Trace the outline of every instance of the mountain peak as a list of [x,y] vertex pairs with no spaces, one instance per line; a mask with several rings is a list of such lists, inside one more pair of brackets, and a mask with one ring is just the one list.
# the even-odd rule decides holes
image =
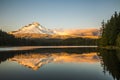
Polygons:
[[21,30],[25,28],[29,28],[32,27],[32,28],[36,27],[36,28],[40,26],[41,26],[38,22],[34,22],[30,24],[29,24],[25,26],[24,26],[20,29],[18,30]]
[[34,23],[29,24],[26,26],[24,26],[20,29],[16,31],[10,32],[12,34],[22,34],[27,33],[32,34],[30,33],[41,34],[46,34],[50,35],[55,33],[51,30],[44,27],[37,22],[32,22]]
[[32,24],[36,26],[40,26],[41,25],[37,22],[33,22]]

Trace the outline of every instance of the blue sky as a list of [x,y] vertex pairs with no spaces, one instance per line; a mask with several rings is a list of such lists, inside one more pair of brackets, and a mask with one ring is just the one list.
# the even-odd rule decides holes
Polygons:
[[25,25],[29,24],[33,22],[38,22],[42,25],[48,28],[52,29],[56,28],[71,29],[92,28],[99,28],[103,19],[105,20],[109,19],[112,14],[114,14],[115,11],[120,12],[120,0],[0,0],[0,26],[3,30],[8,31],[16,30]]

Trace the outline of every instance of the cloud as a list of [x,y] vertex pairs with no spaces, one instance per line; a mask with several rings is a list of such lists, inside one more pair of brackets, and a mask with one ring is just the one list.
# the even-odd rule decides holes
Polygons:
[[73,35],[86,36],[98,36],[99,34],[99,30],[97,29],[69,29],[65,30],[56,30],[56,33],[60,35]]

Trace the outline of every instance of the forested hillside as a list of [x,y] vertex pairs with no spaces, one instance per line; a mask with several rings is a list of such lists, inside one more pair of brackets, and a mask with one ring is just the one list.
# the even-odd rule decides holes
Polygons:
[[2,46],[7,45],[11,45],[9,46],[14,45],[15,42],[17,42],[17,38],[16,40],[15,37],[12,35],[8,34],[5,32],[1,30],[0,31],[0,45]]
[[99,43],[100,46],[105,46],[103,47],[108,46],[115,46],[120,47],[120,13],[115,12],[114,15],[111,16],[110,20],[107,20],[107,22],[105,22],[103,20],[102,24],[101,33],[101,37]]

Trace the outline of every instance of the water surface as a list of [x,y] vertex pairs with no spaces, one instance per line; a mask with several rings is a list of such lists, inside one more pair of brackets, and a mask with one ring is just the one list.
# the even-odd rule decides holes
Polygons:
[[62,48],[33,48],[35,49],[32,48],[28,50],[24,50],[24,49],[22,46],[23,50],[16,50],[10,51],[12,50],[2,51],[0,53],[0,80],[120,80],[120,51],[112,50],[113,51],[107,50],[99,50],[98,52],[98,49],[91,47],[90,48],[86,47],[78,47]]
[[0,47],[0,51],[13,51],[24,50],[28,50],[39,49],[43,49],[43,48],[47,49],[48,47],[48,49],[52,48],[56,48],[54,49],[59,48],[57,49],[62,48],[96,48],[98,46],[17,46],[13,47]]

